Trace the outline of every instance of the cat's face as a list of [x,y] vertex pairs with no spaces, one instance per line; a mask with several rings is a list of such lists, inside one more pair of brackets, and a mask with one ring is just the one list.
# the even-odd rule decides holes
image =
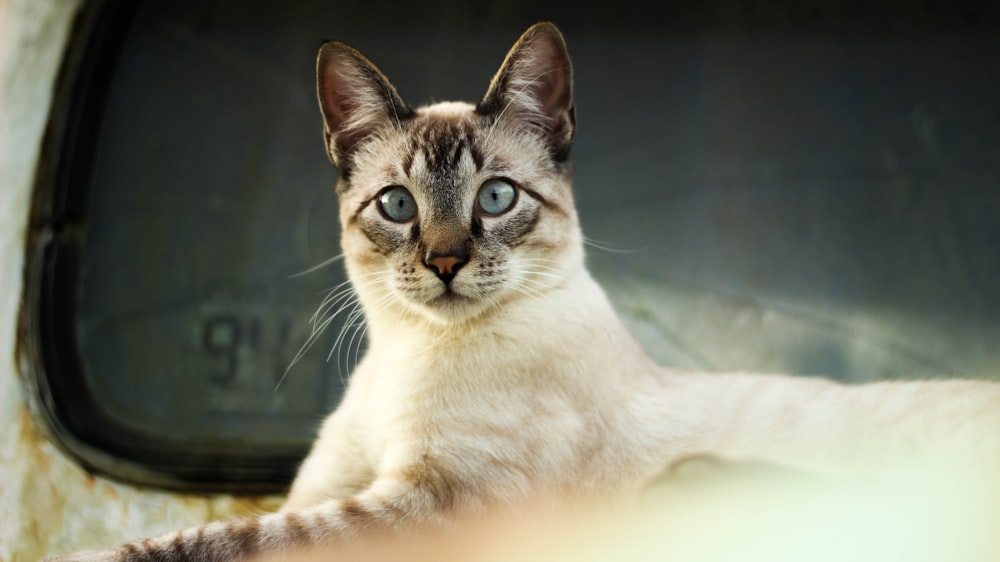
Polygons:
[[345,257],[352,280],[368,309],[394,308],[443,323],[464,322],[490,312],[500,311],[513,299],[540,298],[582,268],[581,241],[571,193],[568,153],[574,127],[569,59],[557,29],[545,23],[531,28],[515,45],[480,104],[446,103],[410,110],[384,76],[358,52],[338,42],[323,46],[318,65],[320,100],[326,122],[327,148],[342,173],[338,187]]

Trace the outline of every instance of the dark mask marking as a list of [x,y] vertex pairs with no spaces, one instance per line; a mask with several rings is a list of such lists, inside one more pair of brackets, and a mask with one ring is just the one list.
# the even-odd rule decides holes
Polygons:
[[371,241],[375,248],[375,251],[384,256],[389,256],[391,252],[403,246],[406,242],[406,238],[399,233],[397,229],[388,226],[380,222],[371,221],[373,222],[361,222],[360,229],[363,234]]
[[490,235],[504,244],[511,248],[517,247],[523,243],[525,239],[536,227],[540,219],[541,210],[537,207],[529,211],[523,211],[508,217],[498,224],[496,228],[491,230]]

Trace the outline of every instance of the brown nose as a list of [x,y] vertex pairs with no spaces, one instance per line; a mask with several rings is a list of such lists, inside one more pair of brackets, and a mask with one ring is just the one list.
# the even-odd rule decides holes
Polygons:
[[425,264],[436,270],[439,277],[452,277],[466,260],[462,257],[453,255],[445,255],[441,256],[433,254],[429,254],[425,260]]

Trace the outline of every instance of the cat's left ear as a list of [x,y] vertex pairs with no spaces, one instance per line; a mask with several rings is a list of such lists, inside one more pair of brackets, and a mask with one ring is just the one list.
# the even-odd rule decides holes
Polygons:
[[487,93],[477,107],[475,112],[501,120],[510,120],[517,126],[526,127],[541,134],[549,145],[554,160],[561,161],[567,160],[575,130],[575,111],[572,93],[572,66],[563,36],[553,23],[543,22],[530,27],[514,45],[492,81]]

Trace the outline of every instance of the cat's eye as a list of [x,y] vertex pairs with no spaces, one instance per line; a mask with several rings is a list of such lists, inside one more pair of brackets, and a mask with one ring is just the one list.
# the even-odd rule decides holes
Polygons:
[[483,212],[490,215],[498,215],[504,213],[512,207],[517,197],[517,190],[512,184],[505,180],[501,179],[492,179],[487,181],[481,186],[477,197],[479,209]]
[[417,206],[415,201],[410,193],[404,188],[400,186],[393,186],[385,189],[379,198],[379,207],[383,215],[388,219],[395,222],[407,222],[411,220],[416,216]]

